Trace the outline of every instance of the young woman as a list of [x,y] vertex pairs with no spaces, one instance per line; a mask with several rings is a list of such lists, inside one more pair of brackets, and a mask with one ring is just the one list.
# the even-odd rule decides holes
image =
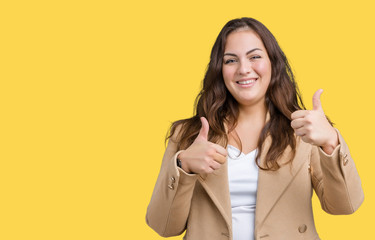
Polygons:
[[346,143],[340,133],[325,116],[320,101],[321,88],[313,95],[313,110],[306,110],[300,96],[292,71],[284,54],[271,32],[260,22],[251,18],[242,18],[229,21],[222,29],[213,47],[209,64],[203,83],[203,87],[196,101],[196,114],[191,118],[177,121],[172,124],[167,148],[164,155],[161,168],[146,215],[147,224],[163,237],[181,235],[186,229],[185,240],[216,240],[223,239],[246,240],[257,239],[268,240],[319,239],[314,223],[311,202],[313,188],[320,200],[323,210],[331,214],[350,214],[357,210],[363,201],[364,197],[360,179]]

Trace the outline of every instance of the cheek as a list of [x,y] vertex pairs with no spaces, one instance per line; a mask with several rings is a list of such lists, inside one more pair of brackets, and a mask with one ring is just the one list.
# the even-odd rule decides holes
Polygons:
[[233,68],[227,67],[223,67],[222,70],[223,77],[224,81],[226,84],[231,81],[232,81],[232,80],[234,76],[235,70]]
[[255,63],[253,67],[255,68],[259,75],[260,73],[263,76],[268,76],[268,74],[270,78],[271,74],[271,64],[269,62],[265,61],[263,61]]

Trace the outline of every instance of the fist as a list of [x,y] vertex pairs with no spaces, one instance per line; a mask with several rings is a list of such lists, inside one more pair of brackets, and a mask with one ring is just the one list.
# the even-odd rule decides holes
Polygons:
[[181,166],[183,170],[189,173],[198,173],[196,174],[205,173],[211,173],[215,170],[220,168],[223,163],[225,163],[227,155],[227,150],[221,146],[212,142],[208,141],[209,124],[205,117],[200,118],[202,126],[198,135],[192,144],[186,150],[181,152],[178,157],[181,162]]
[[313,110],[299,110],[292,113],[291,118],[291,125],[294,130],[296,135],[301,137],[302,141],[321,147],[327,154],[331,154],[335,148],[338,144],[338,136],[335,130],[328,121],[321,105],[320,97],[323,90],[319,88],[313,96]]

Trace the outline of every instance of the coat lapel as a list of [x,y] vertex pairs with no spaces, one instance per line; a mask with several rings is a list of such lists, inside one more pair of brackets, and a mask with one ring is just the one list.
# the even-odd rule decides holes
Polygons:
[[210,174],[203,174],[199,176],[199,180],[201,184],[216,206],[225,220],[228,226],[232,226],[231,206],[229,189],[228,174],[228,166],[226,161],[219,169]]
[[[259,169],[258,180],[257,196],[256,207],[255,227],[255,232],[262,227],[265,220],[277,202],[281,197],[293,180],[303,165],[305,158],[297,156],[301,153],[297,151],[294,159],[291,164],[284,165],[276,171],[267,171]],[[265,166],[264,164],[266,160],[265,156],[269,148],[272,141],[270,135],[266,140],[263,149],[260,161],[260,166]],[[292,156],[292,152],[289,146],[284,152],[282,156],[278,162],[282,164],[288,161]],[[297,144],[296,149],[298,149],[299,142],[297,138]]]

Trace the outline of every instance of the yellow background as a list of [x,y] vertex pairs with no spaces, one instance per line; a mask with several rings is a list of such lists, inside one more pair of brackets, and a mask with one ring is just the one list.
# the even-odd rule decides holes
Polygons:
[[0,240],[21,239],[162,239],[145,224],[145,213],[158,173],[164,149],[164,137],[172,121],[192,116],[193,102],[198,92],[209,58],[211,48],[221,28],[230,19],[244,16],[253,17],[264,23],[275,35],[294,69],[306,106],[312,108],[311,96],[319,88],[323,88],[322,102],[324,111],[336,124],[348,143],[362,180],[365,194],[365,202],[355,214],[348,216],[334,216],[323,213],[315,195],[313,201],[317,229],[322,239],[375,239],[373,230],[375,166],[373,154],[374,146],[374,55],[374,6],[372,1],[217,1],[36,1],[3,1],[0,5],[0,112],[0,155]]

